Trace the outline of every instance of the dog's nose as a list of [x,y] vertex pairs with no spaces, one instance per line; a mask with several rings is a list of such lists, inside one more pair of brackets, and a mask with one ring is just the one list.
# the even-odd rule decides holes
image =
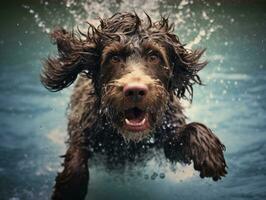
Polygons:
[[129,84],[126,84],[123,89],[124,96],[127,98],[131,98],[130,99],[135,101],[137,100],[141,100],[144,96],[145,97],[148,91],[148,89],[147,85],[139,83],[133,83]]

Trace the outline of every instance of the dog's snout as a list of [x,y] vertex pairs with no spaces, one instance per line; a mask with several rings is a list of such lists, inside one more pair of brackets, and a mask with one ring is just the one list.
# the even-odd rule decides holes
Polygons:
[[133,83],[129,84],[126,84],[123,89],[124,96],[127,98],[130,98],[132,100],[140,100],[148,93],[148,89],[147,85],[139,83]]

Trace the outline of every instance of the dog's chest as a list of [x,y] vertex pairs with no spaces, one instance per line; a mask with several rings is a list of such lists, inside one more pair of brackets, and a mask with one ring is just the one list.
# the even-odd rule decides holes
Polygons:
[[118,133],[112,130],[106,129],[102,131],[99,131],[92,135],[89,140],[89,153],[91,158],[100,157],[109,163],[113,163],[115,165],[122,165],[127,162],[140,162],[150,157],[152,157],[153,151],[161,149],[161,144],[153,137],[149,138],[137,143],[133,142],[128,142]]

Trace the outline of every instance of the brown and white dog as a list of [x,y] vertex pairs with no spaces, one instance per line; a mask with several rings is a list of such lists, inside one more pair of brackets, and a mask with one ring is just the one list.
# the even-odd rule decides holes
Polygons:
[[[79,32],[68,32],[63,29],[55,30],[51,35],[57,45],[59,54],[57,57],[47,59],[44,65],[41,80],[45,87],[52,91],[58,91],[69,86],[78,78],[71,100],[70,106],[68,130],[69,134],[68,147],[63,164],[64,170],[57,176],[52,199],[56,200],[67,199],[77,200],[85,198],[87,190],[89,176],[88,167],[88,159],[103,153],[105,161],[108,166],[116,167],[125,165],[126,161],[140,162],[150,149],[164,149],[166,158],[173,162],[179,161],[190,164],[193,160],[195,170],[200,171],[200,177],[211,177],[216,181],[226,174],[226,164],[223,153],[224,146],[208,127],[200,123],[187,123],[180,104],[180,98],[187,98],[192,99],[193,92],[192,88],[193,84],[202,84],[197,73],[208,63],[199,61],[204,51],[200,50],[191,51],[184,48],[177,37],[173,32],[173,26],[168,24],[168,20],[162,17],[160,21],[153,22],[147,14],[147,20],[142,20],[134,13],[118,13],[109,18],[101,19],[98,27],[90,25],[86,34]],[[154,139],[153,143],[148,142],[150,138]]]

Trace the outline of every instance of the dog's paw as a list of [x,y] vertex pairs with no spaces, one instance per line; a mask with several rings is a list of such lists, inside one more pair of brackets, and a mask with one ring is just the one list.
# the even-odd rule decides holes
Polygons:
[[208,177],[212,177],[213,180],[216,181],[220,179],[226,175],[227,173],[226,168],[227,168],[222,152],[221,152],[213,149],[206,152],[200,154],[202,155],[197,154],[191,156],[194,163],[194,169],[200,172],[200,176],[201,178]]
[[187,125],[185,129],[186,134],[185,148],[185,152],[190,158],[194,163],[194,169],[200,172],[200,178],[208,177],[212,177],[215,182],[225,176],[227,173],[226,169],[227,167],[224,157],[223,152],[225,149],[224,145],[220,141],[212,132],[212,131],[202,124],[196,123],[192,123]]

